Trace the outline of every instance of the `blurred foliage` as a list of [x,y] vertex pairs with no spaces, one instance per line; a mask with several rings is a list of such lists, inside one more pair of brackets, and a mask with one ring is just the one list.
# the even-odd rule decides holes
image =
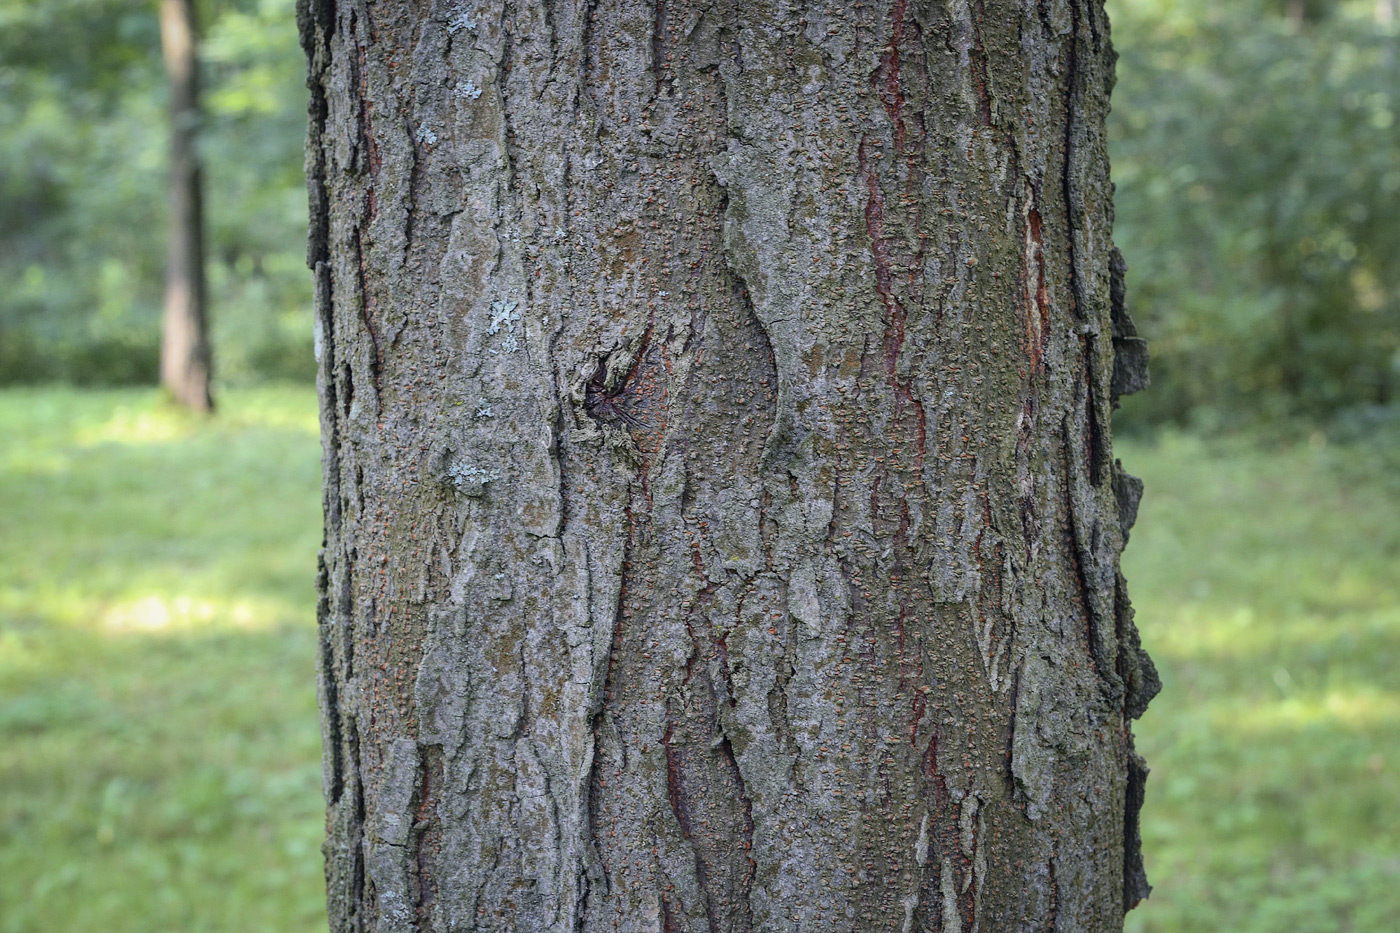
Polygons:
[[[1128,400],[1123,424],[1177,422],[1209,427],[1283,416],[1337,417],[1362,425],[1396,417],[1400,372],[1400,23],[1384,15],[1394,0],[1108,0],[1121,59],[1110,132],[1118,194],[1118,237],[1130,265],[1129,302],[1153,348],[1154,391]],[[0,0],[0,281],[0,382],[134,383],[155,378],[165,231],[165,94],[154,5],[113,0]],[[310,279],[303,266],[305,207],[301,176],[305,97],[291,3],[284,0],[203,0],[210,277],[217,376],[224,381],[311,377]]]
[[[79,384],[151,383],[155,380],[166,231],[167,91],[160,57],[157,4],[106,0],[0,0],[0,282],[0,383],[64,380]],[[209,0],[202,5],[206,124],[200,144],[205,165],[209,271],[217,375],[227,383],[261,377],[307,379],[312,373],[309,275],[304,268],[305,206],[302,167],[305,110],[304,67],[296,36],[293,5],[285,0]]]
[[1400,31],[1386,0],[1349,2],[1282,0],[1108,0],[1120,62],[1110,129],[1117,204],[1117,237],[1129,264],[1129,305],[1151,345],[1154,387],[1126,403],[1128,419],[1213,426],[1281,416],[1394,418],[1400,379]]

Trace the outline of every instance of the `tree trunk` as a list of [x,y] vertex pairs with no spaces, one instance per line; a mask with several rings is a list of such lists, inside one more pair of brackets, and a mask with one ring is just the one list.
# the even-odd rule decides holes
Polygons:
[[203,238],[202,185],[196,138],[200,117],[196,23],[192,0],[162,0],[160,15],[162,44],[171,98],[171,129],[169,197],[171,219],[168,247],[161,354],[161,381],[178,402],[199,412],[212,409],[210,382],[211,354],[208,340]]
[[308,158],[324,455],[326,535],[320,577],[329,910],[333,931],[1113,931],[1146,891],[1136,833],[1145,772],[1128,727],[1158,686],[1137,637],[1117,562],[1141,486],[1117,468],[1109,445],[1112,398],[1144,382],[1142,346],[1123,311],[1104,134],[1114,57],[1100,0],[781,3],[302,0],[312,96]]

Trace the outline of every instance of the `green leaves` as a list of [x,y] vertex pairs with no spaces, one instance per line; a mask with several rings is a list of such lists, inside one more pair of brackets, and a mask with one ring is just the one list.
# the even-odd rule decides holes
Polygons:
[[1400,381],[1400,188],[1400,34],[1374,20],[1370,3],[1321,5],[1300,24],[1280,14],[1280,4],[1250,3],[1223,5],[1125,0],[1114,10],[1115,41],[1121,55],[1112,124],[1119,240],[1129,264],[1129,304],[1153,347],[1154,390],[1127,403],[1130,414],[1153,421],[1227,421],[1277,415],[1326,416],[1357,405],[1393,403]]

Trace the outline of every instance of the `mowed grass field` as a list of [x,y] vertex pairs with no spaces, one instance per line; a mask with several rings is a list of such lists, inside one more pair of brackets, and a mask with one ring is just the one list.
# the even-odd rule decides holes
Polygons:
[[0,394],[0,931],[26,933],[200,931],[322,931],[319,733],[315,693],[314,572],[319,538],[319,448],[314,393],[305,390],[229,393],[220,416],[207,423],[165,407],[154,392],[6,391]]
[[[315,400],[309,389],[227,392],[220,415],[208,422],[171,411],[153,392],[0,391],[0,932],[307,931],[324,929],[321,894],[319,744],[314,685],[314,558],[320,535]],[[1118,453],[1149,489],[1125,562],[1146,643],[1160,666],[1167,689],[1137,728],[1152,770],[1143,822],[1154,896],[1128,919],[1132,931],[1391,931],[1400,911],[1400,445],[1300,442],[1270,446],[1169,435],[1149,443],[1119,441]]]

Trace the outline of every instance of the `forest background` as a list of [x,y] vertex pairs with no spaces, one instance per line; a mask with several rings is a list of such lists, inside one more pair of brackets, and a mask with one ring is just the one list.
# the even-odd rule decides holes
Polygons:
[[[167,99],[155,5],[115,0],[0,0],[0,930],[318,930],[320,809],[311,585],[320,523],[309,275],[304,267],[304,65],[287,0],[205,0],[202,4],[209,276],[218,415],[210,421],[178,413],[155,393],[166,230]],[[1115,419],[1119,456],[1148,482],[1143,514],[1125,558],[1146,645],[1162,668],[1167,690],[1142,723],[1140,744],[1152,766],[1143,836],[1155,896],[1129,919],[1131,930],[1390,930],[1400,903],[1400,673],[1388,662],[1400,647],[1400,18],[1395,0],[1108,0],[1120,70],[1111,125],[1118,241],[1128,261],[1129,307],[1151,345],[1153,388],[1127,400]]]

